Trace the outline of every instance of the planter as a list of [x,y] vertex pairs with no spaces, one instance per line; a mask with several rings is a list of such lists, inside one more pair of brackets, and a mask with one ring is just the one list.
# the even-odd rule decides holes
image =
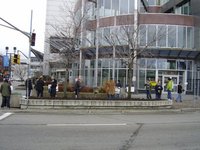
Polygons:
[[[19,93],[12,93],[10,100],[10,107],[13,108],[20,108],[20,101],[22,97],[23,96]],[[0,106],[2,103],[2,95],[0,98]]]
[[[170,101],[165,100],[155,101],[144,101],[138,100],[134,101],[118,100],[73,100],[69,100],[51,99],[29,99],[28,108],[53,109],[65,108],[66,109],[93,109],[91,108],[98,109],[125,109],[144,108],[171,108],[172,106],[172,102]],[[23,97],[20,102],[21,106],[22,109],[27,108],[27,99],[23,99]]]

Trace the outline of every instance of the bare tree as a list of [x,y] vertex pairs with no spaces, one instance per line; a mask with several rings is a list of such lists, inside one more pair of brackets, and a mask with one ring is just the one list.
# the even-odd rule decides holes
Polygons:
[[[147,29],[145,28],[140,27],[132,25],[125,25],[127,26],[122,26],[114,28],[110,33],[104,34],[104,41],[108,43],[109,45],[113,47],[113,51],[114,51],[112,55],[115,55],[115,59],[116,58],[124,59],[123,60],[128,68],[128,99],[132,98],[131,97],[131,87],[134,80],[135,82],[136,76],[136,66],[138,65],[136,60],[138,56],[146,57],[150,57],[154,54],[150,52],[152,51],[147,51],[148,48],[154,45],[155,45],[156,41],[161,40],[164,35],[162,29],[159,30],[157,34],[155,33],[157,32],[152,31],[150,40],[146,42],[142,43],[144,41],[142,41],[146,36]],[[134,85],[136,88],[136,83]]]
[[80,36],[82,39],[82,28],[88,18],[87,12],[88,12],[90,8],[89,7],[85,7],[81,9],[79,8],[73,7],[71,6],[75,6],[71,3],[66,1],[61,9],[65,14],[62,19],[63,19],[65,23],[64,25],[58,24],[60,25],[50,25],[56,32],[56,34],[51,37],[49,41],[48,41],[50,45],[50,49],[59,54],[60,59],[58,64],[63,67],[66,68],[65,74],[64,93],[64,97],[66,97],[66,87],[68,82],[69,74],[69,70],[71,67],[72,63],[74,63],[79,57],[80,44],[81,46],[82,44],[82,40],[81,42]]
[[17,65],[12,66],[14,76],[18,77],[19,79],[23,81],[23,79],[24,81],[26,77],[27,78],[26,74],[27,76],[27,69],[28,71],[27,65],[21,65],[15,64]]

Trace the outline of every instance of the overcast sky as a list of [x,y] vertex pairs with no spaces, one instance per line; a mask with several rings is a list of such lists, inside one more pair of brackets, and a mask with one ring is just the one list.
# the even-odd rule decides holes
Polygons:
[[[0,4],[0,17],[22,30],[26,32],[30,32],[30,30],[31,10],[33,10],[33,18],[32,29],[35,30],[36,36],[36,44],[33,48],[39,51],[43,52],[44,48],[44,33],[45,25],[46,5],[46,0],[2,0]],[[17,47],[17,49],[23,51],[24,53],[28,55],[28,49],[29,47],[28,38],[24,35],[14,30],[6,28],[0,25],[0,54],[5,54],[5,47],[8,46],[9,48],[9,52],[13,52],[13,47]],[[5,26],[5,23],[0,20],[0,24],[4,24]]]

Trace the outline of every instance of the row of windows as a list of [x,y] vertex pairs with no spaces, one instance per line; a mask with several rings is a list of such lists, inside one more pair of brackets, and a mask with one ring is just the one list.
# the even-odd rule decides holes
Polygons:
[[[180,48],[187,48],[191,49],[194,48],[194,29],[193,27],[181,26],[163,25],[141,25],[140,28],[140,45],[142,46],[157,47],[161,47]],[[198,33],[199,35],[199,31],[198,29]]]
[[153,69],[160,69],[169,70],[167,69],[174,70],[192,70],[192,61],[180,60],[164,59],[147,59],[141,58],[143,59],[139,59],[138,65],[139,63],[139,68],[141,68],[146,69],[144,68]]
[[[98,0],[99,16],[100,17],[104,17],[118,15],[129,14],[133,14],[136,1],[134,0]],[[89,11],[89,15],[91,19],[95,16],[95,4],[88,3],[88,7],[89,7],[93,8]]]
[[[184,48],[182,49],[188,48],[186,49],[200,48],[199,42],[200,40],[200,29],[198,28],[190,27],[186,26],[160,25],[140,25],[139,30],[138,28],[139,36],[139,42],[140,46],[156,47],[163,48]],[[135,31],[133,26],[120,26],[116,27],[100,28],[98,32],[99,45],[104,46],[119,45],[128,44],[130,39],[134,39],[135,33]],[[85,40],[83,42],[85,47],[95,46],[95,32],[93,31],[87,31]],[[195,36],[195,41],[194,39]]]
[[[99,16],[100,17],[105,17],[119,15],[129,14],[133,14],[134,12],[134,8],[137,4],[136,0],[98,0]],[[175,14],[184,14],[189,15],[191,14],[190,9],[190,4],[189,2],[181,6],[176,7],[175,10]],[[170,0],[146,0],[148,1],[148,5],[152,6],[157,5],[162,5],[168,2]],[[89,11],[89,15],[91,19],[94,19],[95,15],[95,4],[93,3],[88,3],[88,7],[91,7],[91,10]],[[140,7],[136,8],[140,12],[145,12],[143,8],[143,3],[142,5],[141,0],[138,6]]]
[[[139,68],[142,69],[150,69],[171,70],[189,70],[191,71],[193,67],[193,61],[187,60],[181,60],[169,59],[165,59],[141,58],[140,60],[139,58],[137,63]],[[111,58],[112,59],[108,59],[104,58],[105,59],[99,59],[98,62],[98,68],[110,68],[110,69],[114,67],[115,68],[122,68],[126,69],[127,67],[127,63],[126,65],[127,60],[125,58],[123,59],[118,59],[116,58],[115,60]],[[94,69],[95,67],[95,60],[85,60],[85,66],[84,68],[86,69],[91,68],[89,69]],[[78,65],[73,65],[74,70],[75,69],[78,69]]]

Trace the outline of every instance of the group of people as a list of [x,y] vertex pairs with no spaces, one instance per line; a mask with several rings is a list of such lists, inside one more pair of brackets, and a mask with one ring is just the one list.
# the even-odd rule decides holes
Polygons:
[[[156,84],[155,81],[150,81],[149,79],[145,85],[144,85],[146,89],[146,93],[147,99],[152,99],[151,94],[152,88],[156,89],[155,90],[155,99],[160,100],[161,100],[161,97],[163,89],[161,82],[159,80]],[[166,82],[167,97],[169,101],[172,101],[172,93],[174,86],[172,78],[169,77],[167,83]],[[182,93],[184,90],[181,84],[181,82],[179,82],[177,89],[177,96],[175,101],[178,102],[182,102]]]
[[[112,78],[106,82],[104,86],[105,91],[106,91],[108,99],[110,99],[119,98],[122,86],[122,85],[119,79],[116,83]],[[0,89],[1,95],[2,93],[2,101],[1,108],[5,107],[10,108],[10,98],[12,90],[12,87],[8,80],[9,79],[4,79],[4,81],[2,85],[1,83]],[[155,90],[155,98],[159,100],[161,99],[161,97],[163,89],[162,85],[160,81],[157,82],[148,80],[146,84],[144,85],[146,89],[146,93],[147,99],[152,99],[151,92],[153,87]],[[44,97],[43,96],[44,87],[45,83],[42,76],[40,78],[35,81],[35,85],[34,87],[36,91],[37,95],[38,98]],[[173,84],[173,80],[169,77],[166,85],[167,95],[168,100],[171,101],[172,99],[172,91],[174,86]],[[56,97],[57,81],[56,79],[52,78],[51,83],[49,89],[50,96],[51,98],[55,98]],[[25,81],[26,91],[26,97],[30,97],[33,86],[31,78],[29,78]],[[177,87],[177,96],[175,100],[177,102],[182,102],[182,94],[184,91],[180,81]],[[79,78],[78,77],[75,83],[75,87],[74,92],[75,90],[75,98],[78,98],[81,86],[81,83]]]
[[[44,97],[43,96],[44,87],[45,83],[43,79],[43,76],[40,76],[39,79],[36,79],[34,89],[35,87],[37,97],[40,98]],[[26,91],[26,97],[30,97],[31,96],[31,92],[33,88],[33,84],[31,78],[29,78],[25,81]],[[51,84],[49,90],[50,95],[53,99],[56,95],[57,80],[53,78],[52,77]]]

